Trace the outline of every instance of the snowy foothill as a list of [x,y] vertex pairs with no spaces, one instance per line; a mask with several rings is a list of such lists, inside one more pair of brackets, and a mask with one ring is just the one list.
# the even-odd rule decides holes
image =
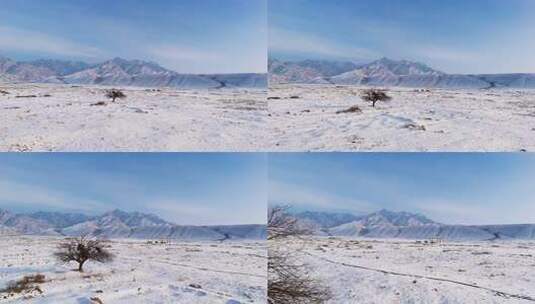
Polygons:
[[531,151],[535,150],[535,90],[506,88],[490,89],[420,88],[382,87],[392,99],[385,102],[378,101],[376,107],[361,99],[362,92],[370,87],[358,85],[308,84],[271,84],[268,103],[269,113],[269,146],[278,151]]
[[306,265],[310,278],[329,288],[332,296],[328,303],[447,303],[451,304],[482,303],[535,303],[535,292],[533,288],[535,281],[535,244],[531,241],[469,242],[450,242],[438,240],[405,240],[344,238],[336,237],[301,237],[275,244],[279,249],[292,252],[293,258]]
[[40,288],[18,293],[0,293],[0,302],[19,303],[223,303],[231,304],[266,302],[266,261],[267,253],[266,244],[261,241],[188,242],[172,240],[148,240],[114,239],[105,242],[107,248],[115,257],[112,262],[104,264],[89,260],[84,267],[84,272],[76,272],[76,263],[66,264],[58,261],[53,254],[58,250],[58,246],[64,239],[60,237],[45,237],[14,235],[0,236],[0,290],[5,288],[10,282],[20,280],[25,276],[44,275],[43,283],[35,284]]
[[127,97],[114,102],[106,96],[106,90],[113,88],[109,86],[86,85],[5,83],[0,85],[0,151],[214,151],[258,151],[264,149],[266,128],[267,108],[265,89],[228,88],[216,89],[203,88],[197,89],[118,87]]

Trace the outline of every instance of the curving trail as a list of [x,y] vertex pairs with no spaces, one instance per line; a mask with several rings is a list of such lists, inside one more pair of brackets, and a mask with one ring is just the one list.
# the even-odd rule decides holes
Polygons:
[[[242,272],[232,271],[222,270],[204,267],[199,267],[187,264],[177,263],[166,261],[151,259],[151,262],[156,263],[169,265],[181,267],[198,270],[211,272],[228,274],[235,275],[239,275],[253,277],[262,278],[267,278],[267,276],[265,275],[260,275]],[[128,260],[138,260],[138,258],[134,258],[124,257],[121,259]]]
[[322,260],[326,262],[343,266],[347,267],[356,268],[364,270],[377,272],[389,275],[399,276],[406,277],[431,280],[435,281],[446,282],[483,290],[489,291],[495,293],[495,295],[505,298],[512,298],[525,300],[535,302],[535,297],[525,295],[513,294],[505,292],[490,288],[479,286],[472,284],[454,280],[441,278],[422,275],[414,274],[403,273],[379,269],[336,261],[314,254],[309,252],[303,251],[302,253],[309,256]]

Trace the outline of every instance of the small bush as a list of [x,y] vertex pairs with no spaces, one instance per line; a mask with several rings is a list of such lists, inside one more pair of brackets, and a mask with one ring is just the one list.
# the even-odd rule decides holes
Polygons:
[[375,107],[376,102],[381,101],[388,101],[392,99],[391,97],[387,95],[385,91],[381,90],[373,89],[367,89],[362,92],[361,98],[365,101],[372,102],[372,106]]
[[127,96],[120,90],[116,89],[106,90],[106,97],[112,99],[112,102],[115,102],[117,98],[122,99],[126,98]]

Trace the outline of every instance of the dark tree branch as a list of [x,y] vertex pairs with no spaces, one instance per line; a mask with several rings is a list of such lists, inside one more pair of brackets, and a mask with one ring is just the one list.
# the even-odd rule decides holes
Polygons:
[[91,260],[103,263],[109,262],[113,260],[113,255],[105,249],[100,240],[91,240],[86,238],[86,236],[82,236],[78,238],[67,240],[59,245],[59,250],[54,254],[59,261],[66,263],[73,261],[78,262],[78,271],[83,272],[83,266],[86,261]]

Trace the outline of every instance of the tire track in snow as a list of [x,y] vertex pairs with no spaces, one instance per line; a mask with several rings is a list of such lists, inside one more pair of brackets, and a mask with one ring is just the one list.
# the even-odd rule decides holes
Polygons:
[[[156,263],[169,265],[187,268],[203,271],[206,271],[220,273],[235,275],[239,275],[253,277],[261,278],[263,279],[267,277],[268,276],[248,273],[242,272],[233,271],[221,270],[203,267],[200,267],[186,264],[169,262],[170,261],[164,261],[151,259],[150,261]],[[140,260],[136,258],[124,258],[122,259],[138,260]]]
[[492,292],[499,296],[506,298],[512,298],[525,300],[535,302],[535,297],[528,296],[524,295],[513,294],[505,292],[490,288],[479,286],[472,284],[454,280],[429,276],[396,272],[357,265],[336,261],[308,252],[303,252],[303,254],[322,260],[329,263],[354,268],[381,273],[389,275],[432,280],[435,281],[446,282],[473,288],[480,289]]

